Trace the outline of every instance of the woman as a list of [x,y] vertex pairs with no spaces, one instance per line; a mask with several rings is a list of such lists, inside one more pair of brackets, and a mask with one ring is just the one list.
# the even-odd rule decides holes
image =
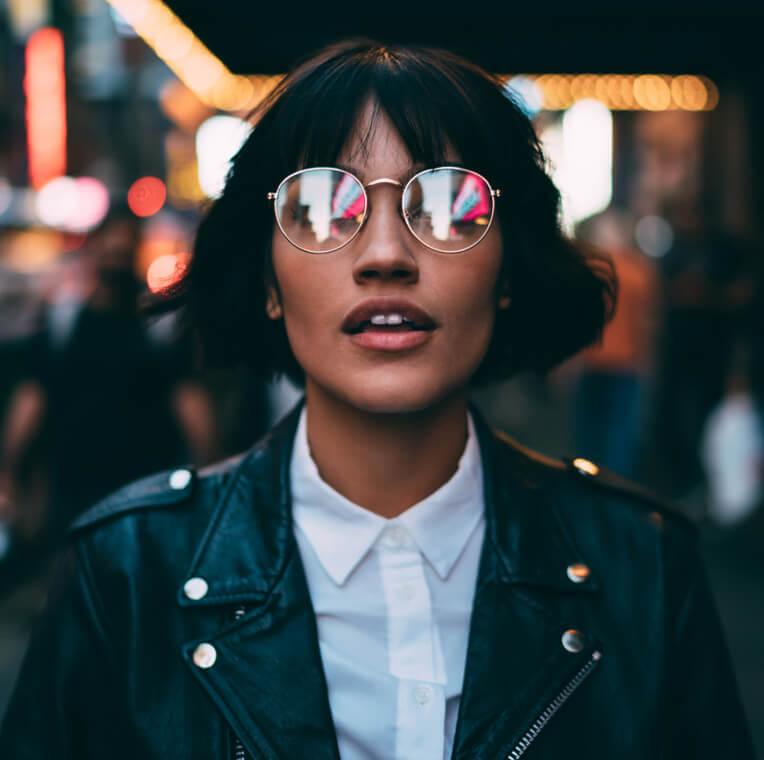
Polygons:
[[254,130],[234,160],[225,188],[199,227],[194,258],[180,295],[212,363],[249,362],[265,374],[281,372],[304,384],[307,398],[247,454],[204,471],[176,470],[132,484],[95,507],[72,527],[72,566],[31,646],[0,740],[3,757],[360,758],[671,758],[753,757],[722,634],[690,526],[654,503],[653,497],[582,460],[560,461],[542,456],[491,430],[466,398],[471,385],[530,369],[549,369],[597,338],[613,307],[615,285],[606,261],[581,254],[559,231],[557,191],[549,180],[532,126],[492,78],[456,56],[426,49],[352,41],[323,50],[289,75],[257,113]]

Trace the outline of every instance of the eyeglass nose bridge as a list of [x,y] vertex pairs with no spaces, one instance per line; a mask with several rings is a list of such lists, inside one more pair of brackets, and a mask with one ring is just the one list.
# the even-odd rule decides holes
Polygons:
[[366,189],[382,184],[389,184],[402,189],[404,184],[396,180],[389,178],[379,178],[363,186]]
[[[404,184],[394,179],[384,177],[372,181],[362,186],[365,191],[373,187],[381,185],[390,185],[402,190],[404,189]],[[363,221],[362,226],[366,224],[371,215],[371,208],[367,206],[367,210]],[[403,201],[401,198],[401,211],[403,214]],[[405,213],[403,217],[405,219]]]

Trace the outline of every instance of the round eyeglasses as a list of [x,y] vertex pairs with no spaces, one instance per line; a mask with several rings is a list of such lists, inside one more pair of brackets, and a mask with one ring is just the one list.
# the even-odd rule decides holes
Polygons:
[[390,184],[401,188],[401,215],[407,227],[416,239],[429,249],[442,253],[461,253],[474,247],[485,237],[493,222],[496,198],[500,197],[500,190],[492,188],[487,179],[476,172],[455,166],[443,166],[417,172],[405,185],[393,179],[383,178],[364,184],[352,173],[335,167],[316,167],[299,170],[287,176],[267,198],[274,201],[274,213],[280,231],[291,244],[306,253],[317,254],[331,253],[345,246],[357,236],[369,215],[369,204],[367,189],[377,185]]

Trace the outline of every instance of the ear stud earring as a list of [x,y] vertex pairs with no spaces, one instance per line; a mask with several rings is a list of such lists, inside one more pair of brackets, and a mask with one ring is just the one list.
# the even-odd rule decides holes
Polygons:
[[273,301],[269,299],[266,306],[266,310],[268,317],[275,320],[282,316],[282,312],[281,305],[277,302]]
[[511,301],[510,295],[504,295],[498,300],[498,308],[504,310],[508,309]]

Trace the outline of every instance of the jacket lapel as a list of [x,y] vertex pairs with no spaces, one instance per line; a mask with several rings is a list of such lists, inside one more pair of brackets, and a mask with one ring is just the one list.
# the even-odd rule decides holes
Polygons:
[[[471,622],[463,688],[452,756],[458,760],[477,757],[504,757],[521,744],[526,735],[576,676],[601,649],[592,620],[592,600],[597,596],[598,582],[592,571],[584,582],[576,583],[566,574],[569,565],[585,562],[568,537],[547,493],[535,480],[529,461],[510,446],[500,444],[477,412],[473,408],[484,467],[486,503],[486,535],[482,550]],[[571,652],[563,645],[563,634],[571,629],[580,632],[581,651]]]
[[[289,472],[292,444],[300,409],[299,405],[265,440],[249,453],[235,472],[213,516],[187,577],[205,579],[208,592],[199,600],[189,600],[180,588],[178,602],[192,614],[210,613],[218,624],[209,634],[186,641],[182,651],[189,668],[229,722],[233,730],[251,756],[275,758],[310,757],[319,760],[340,760],[317,637],[315,617],[298,551],[292,535]],[[201,643],[211,644],[215,651],[214,665],[203,669],[194,663],[194,654]],[[240,617],[227,616],[228,623],[220,626],[220,606],[239,610]]]
[[[315,616],[292,528],[289,465],[302,401],[234,470],[207,527],[186,578],[203,578],[208,588],[202,599],[189,599],[180,587],[177,602],[186,610],[189,635],[182,649],[188,667],[225,717],[249,753],[255,757],[340,760],[319,646]],[[544,487],[536,479],[526,457],[509,445],[500,444],[476,408],[472,408],[483,459],[486,525],[470,627],[465,673],[453,751],[454,759],[507,756],[541,714],[599,648],[591,607],[599,586],[593,571],[584,583],[575,583],[565,573],[570,564],[585,562],[569,538]],[[203,669],[194,663],[194,654],[201,643],[212,644],[216,653],[214,665]],[[570,628],[583,633],[583,649],[572,653],[563,646],[562,635]],[[232,611],[222,625],[220,608]],[[233,620],[234,608],[244,609],[242,616]]]

